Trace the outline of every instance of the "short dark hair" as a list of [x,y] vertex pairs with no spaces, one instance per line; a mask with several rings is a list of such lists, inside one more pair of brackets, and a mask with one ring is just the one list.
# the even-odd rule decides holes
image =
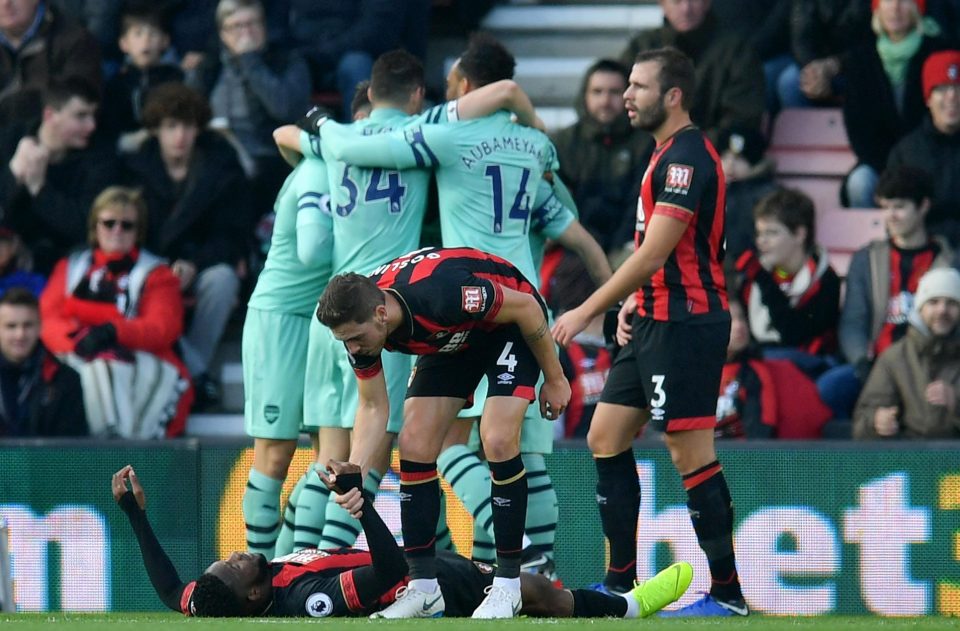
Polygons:
[[164,34],[169,35],[169,29],[167,23],[166,16],[163,11],[143,2],[137,2],[133,3],[129,3],[123,10],[121,14],[121,21],[120,36],[126,35],[127,31],[141,24],[145,24],[163,32]]
[[773,219],[783,224],[794,234],[801,227],[806,229],[805,247],[808,252],[812,251],[815,241],[815,207],[811,198],[798,190],[786,188],[780,188],[761,198],[754,208],[753,213],[754,219]]
[[146,128],[152,130],[158,129],[163,120],[169,118],[188,123],[194,123],[200,129],[205,128],[211,117],[211,110],[206,98],[194,90],[181,83],[169,82],[160,85],[150,91],[143,112],[143,121]]
[[682,94],[681,107],[687,112],[692,108],[696,82],[693,62],[686,54],[673,47],[664,47],[656,49],[640,52],[635,59],[635,64],[650,62],[657,62],[660,66],[658,78],[662,95],[672,88],[679,88]]
[[471,83],[475,87],[481,87],[500,80],[513,79],[516,62],[514,56],[495,38],[491,34],[481,32],[471,36],[467,48],[461,56],[459,62],[459,70]]
[[351,114],[354,118],[358,112],[364,108],[369,108],[371,105],[368,94],[368,89],[370,86],[370,80],[364,80],[356,85],[351,103]]
[[351,322],[362,323],[372,318],[377,306],[385,304],[385,299],[382,291],[373,280],[360,274],[351,272],[335,276],[331,279],[319,300],[316,314],[319,321],[326,326],[332,328]]
[[370,84],[372,98],[378,101],[386,101],[394,103],[401,103],[406,101],[416,89],[424,86],[424,74],[423,65],[417,57],[402,49],[395,49],[380,56],[372,66]]
[[584,76],[584,89],[586,89],[587,84],[592,76],[599,72],[611,73],[620,75],[623,79],[626,85],[629,77],[629,70],[622,64],[615,60],[604,58],[596,61],[588,68]]
[[890,167],[881,174],[875,190],[875,197],[886,199],[908,199],[912,201],[918,206],[922,204],[925,199],[931,199],[933,195],[933,183],[930,175],[926,170],[909,166]]
[[96,86],[83,77],[71,75],[66,77],[51,80],[44,92],[43,99],[43,106],[58,110],[65,106],[71,99],[76,97],[87,103],[97,105],[100,101],[100,94]]
[[24,287],[16,286],[10,288],[0,296],[0,306],[4,305],[15,306],[30,307],[39,313],[39,303],[37,297],[28,289]]
[[191,598],[191,614],[198,617],[241,617],[244,612],[239,598],[226,584],[221,578],[209,573],[204,573],[197,580]]

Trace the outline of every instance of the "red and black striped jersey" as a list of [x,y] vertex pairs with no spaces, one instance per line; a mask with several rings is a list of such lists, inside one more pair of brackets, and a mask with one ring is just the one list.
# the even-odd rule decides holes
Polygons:
[[[493,322],[503,304],[503,287],[535,296],[546,314],[545,304],[533,284],[513,265],[500,257],[472,248],[456,248],[426,248],[409,253],[379,267],[370,275],[379,287],[397,298],[403,311],[404,321],[386,340],[385,349],[415,355],[461,352],[482,344],[493,331],[504,325]],[[379,373],[379,357],[351,355],[354,369],[362,379]]]
[[688,223],[687,229],[665,263],[637,293],[637,314],[660,321],[718,321],[725,318],[728,307],[723,270],[725,217],[725,181],[720,159],[711,143],[698,128],[690,126],[679,131],[656,148],[643,178],[637,208],[636,243],[638,247],[644,241],[646,224],[654,214],[663,214]]
[[877,357],[893,343],[903,337],[908,326],[908,316],[914,307],[914,299],[920,278],[931,268],[940,251],[939,243],[932,240],[920,248],[914,249],[902,249],[890,243],[890,261],[889,265],[890,281],[887,309],[879,334],[874,343],[873,356]]
[[[266,616],[282,616],[339,617],[367,615],[392,603],[395,597],[396,588],[389,589],[374,603],[362,604],[358,591],[358,583],[365,580],[370,581],[373,575],[372,559],[369,551],[347,548],[331,550],[307,549],[275,559],[268,564],[272,577],[272,603],[261,615]],[[195,581],[186,585],[181,596],[181,612],[192,616],[191,601]],[[406,580],[395,585],[400,587]]]

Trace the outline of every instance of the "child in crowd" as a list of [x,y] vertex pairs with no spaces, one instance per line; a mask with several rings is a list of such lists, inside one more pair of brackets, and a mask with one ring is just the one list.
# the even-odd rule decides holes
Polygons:
[[170,37],[162,13],[156,8],[136,5],[125,9],[121,19],[120,48],[125,55],[125,59],[118,73],[107,82],[103,101],[101,129],[116,145],[119,152],[132,152],[149,136],[148,132],[143,129],[142,110],[148,92],[164,82],[183,82],[183,74],[178,66],[163,61],[163,56],[170,43]]

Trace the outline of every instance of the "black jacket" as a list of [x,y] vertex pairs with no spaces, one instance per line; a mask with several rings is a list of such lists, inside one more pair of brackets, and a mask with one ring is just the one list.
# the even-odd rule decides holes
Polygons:
[[569,188],[578,208],[580,221],[607,252],[619,247],[632,240],[634,234],[637,201],[641,180],[654,147],[653,137],[646,133],[632,128],[625,113],[609,125],[601,125],[586,113],[583,96],[585,92],[585,84],[581,89],[577,107],[579,119],[576,123],[555,133],[552,138],[559,158],[561,179]]
[[192,261],[200,271],[218,263],[235,264],[245,256],[248,236],[251,230],[251,202],[248,184],[232,147],[214,132],[205,131],[198,135],[194,152],[186,179],[178,184],[171,180],[164,165],[157,140],[153,137],[126,161],[128,175],[134,184],[142,187],[149,214],[149,227],[145,245],[148,249],[172,261],[179,259]]
[[[931,207],[927,220],[932,229],[936,229],[936,224],[949,220],[956,222],[960,219],[960,175],[960,132],[947,136],[937,131],[928,115],[915,130],[905,136],[895,145],[890,154],[887,167],[895,167],[905,165],[926,170],[932,177],[934,184],[934,192]],[[955,230],[946,234],[955,245],[960,234],[954,234]]]
[[891,150],[899,139],[917,127],[922,121],[927,112],[922,89],[922,66],[927,57],[933,52],[947,48],[947,42],[925,36],[920,48],[910,61],[905,81],[902,111],[897,109],[893,88],[883,68],[875,42],[866,43],[857,47],[844,57],[843,62],[847,88],[843,108],[844,120],[849,140],[859,163],[868,165],[879,173],[884,169]]
[[100,123],[98,128],[108,139],[115,140],[120,134],[137,130],[142,127],[142,112],[149,90],[168,82],[183,82],[184,75],[178,66],[170,64],[159,64],[151,67],[144,71],[131,64],[126,64],[106,84],[100,112]]
[[74,370],[59,360],[40,343],[31,358],[19,366],[13,366],[0,357],[0,437],[31,437],[88,436],[88,430],[80,378]]
[[8,165],[22,137],[37,134],[38,124],[26,127],[10,127],[0,133],[0,223],[18,232],[34,254],[34,269],[47,276],[56,262],[72,248],[85,243],[87,219],[94,198],[106,187],[119,182],[120,175],[114,153],[104,144],[94,144],[86,149],[69,151],[61,161],[48,166],[45,184],[36,196],[31,196],[28,190],[17,182]]
[[722,130],[739,125],[759,130],[765,106],[765,79],[759,58],[743,35],[725,30],[710,12],[701,26],[693,31],[680,34],[665,21],[662,27],[641,32],[632,38],[619,60],[629,68],[639,52],[667,46],[676,47],[691,58],[695,66],[695,93],[690,114],[693,122],[705,132],[712,143],[716,144]]
[[870,2],[866,0],[792,0],[791,23],[791,45],[794,58],[801,67],[814,60],[842,54],[874,38],[870,28],[871,15]]

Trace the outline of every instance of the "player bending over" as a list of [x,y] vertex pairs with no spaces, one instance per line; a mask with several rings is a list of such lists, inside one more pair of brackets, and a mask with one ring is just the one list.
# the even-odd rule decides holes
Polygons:
[[[361,523],[371,550],[347,548],[328,550],[303,550],[268,562],[263,555],[236,551],[226,559],[214,562],[195,580],[184,583],[154,534],[145,513],[146,495],[131,465],[127,465],[112,476],[112,495],[129,519],[134,530],[151,583],[166,606],[189,616],[220,617],[306,616],[319,617],[368,615],[389,605],[407,589],[407,566],[402,552],[372,504],[364,504],[359,466],[330,461],[322,481],[340,496],[336,500]],[[692,579],[692,567],[682,561],[671,566],[623,596],[603,594],[595,591],[557,589],[543,575],[522,574],[523,615],[548,617],[647,617],[683,596]],[[490,565],[478,564],[450,552],[440,552],[437,559],[438,579],[442,587],[448,616],[470,616],[492,584],[494,571]]]

